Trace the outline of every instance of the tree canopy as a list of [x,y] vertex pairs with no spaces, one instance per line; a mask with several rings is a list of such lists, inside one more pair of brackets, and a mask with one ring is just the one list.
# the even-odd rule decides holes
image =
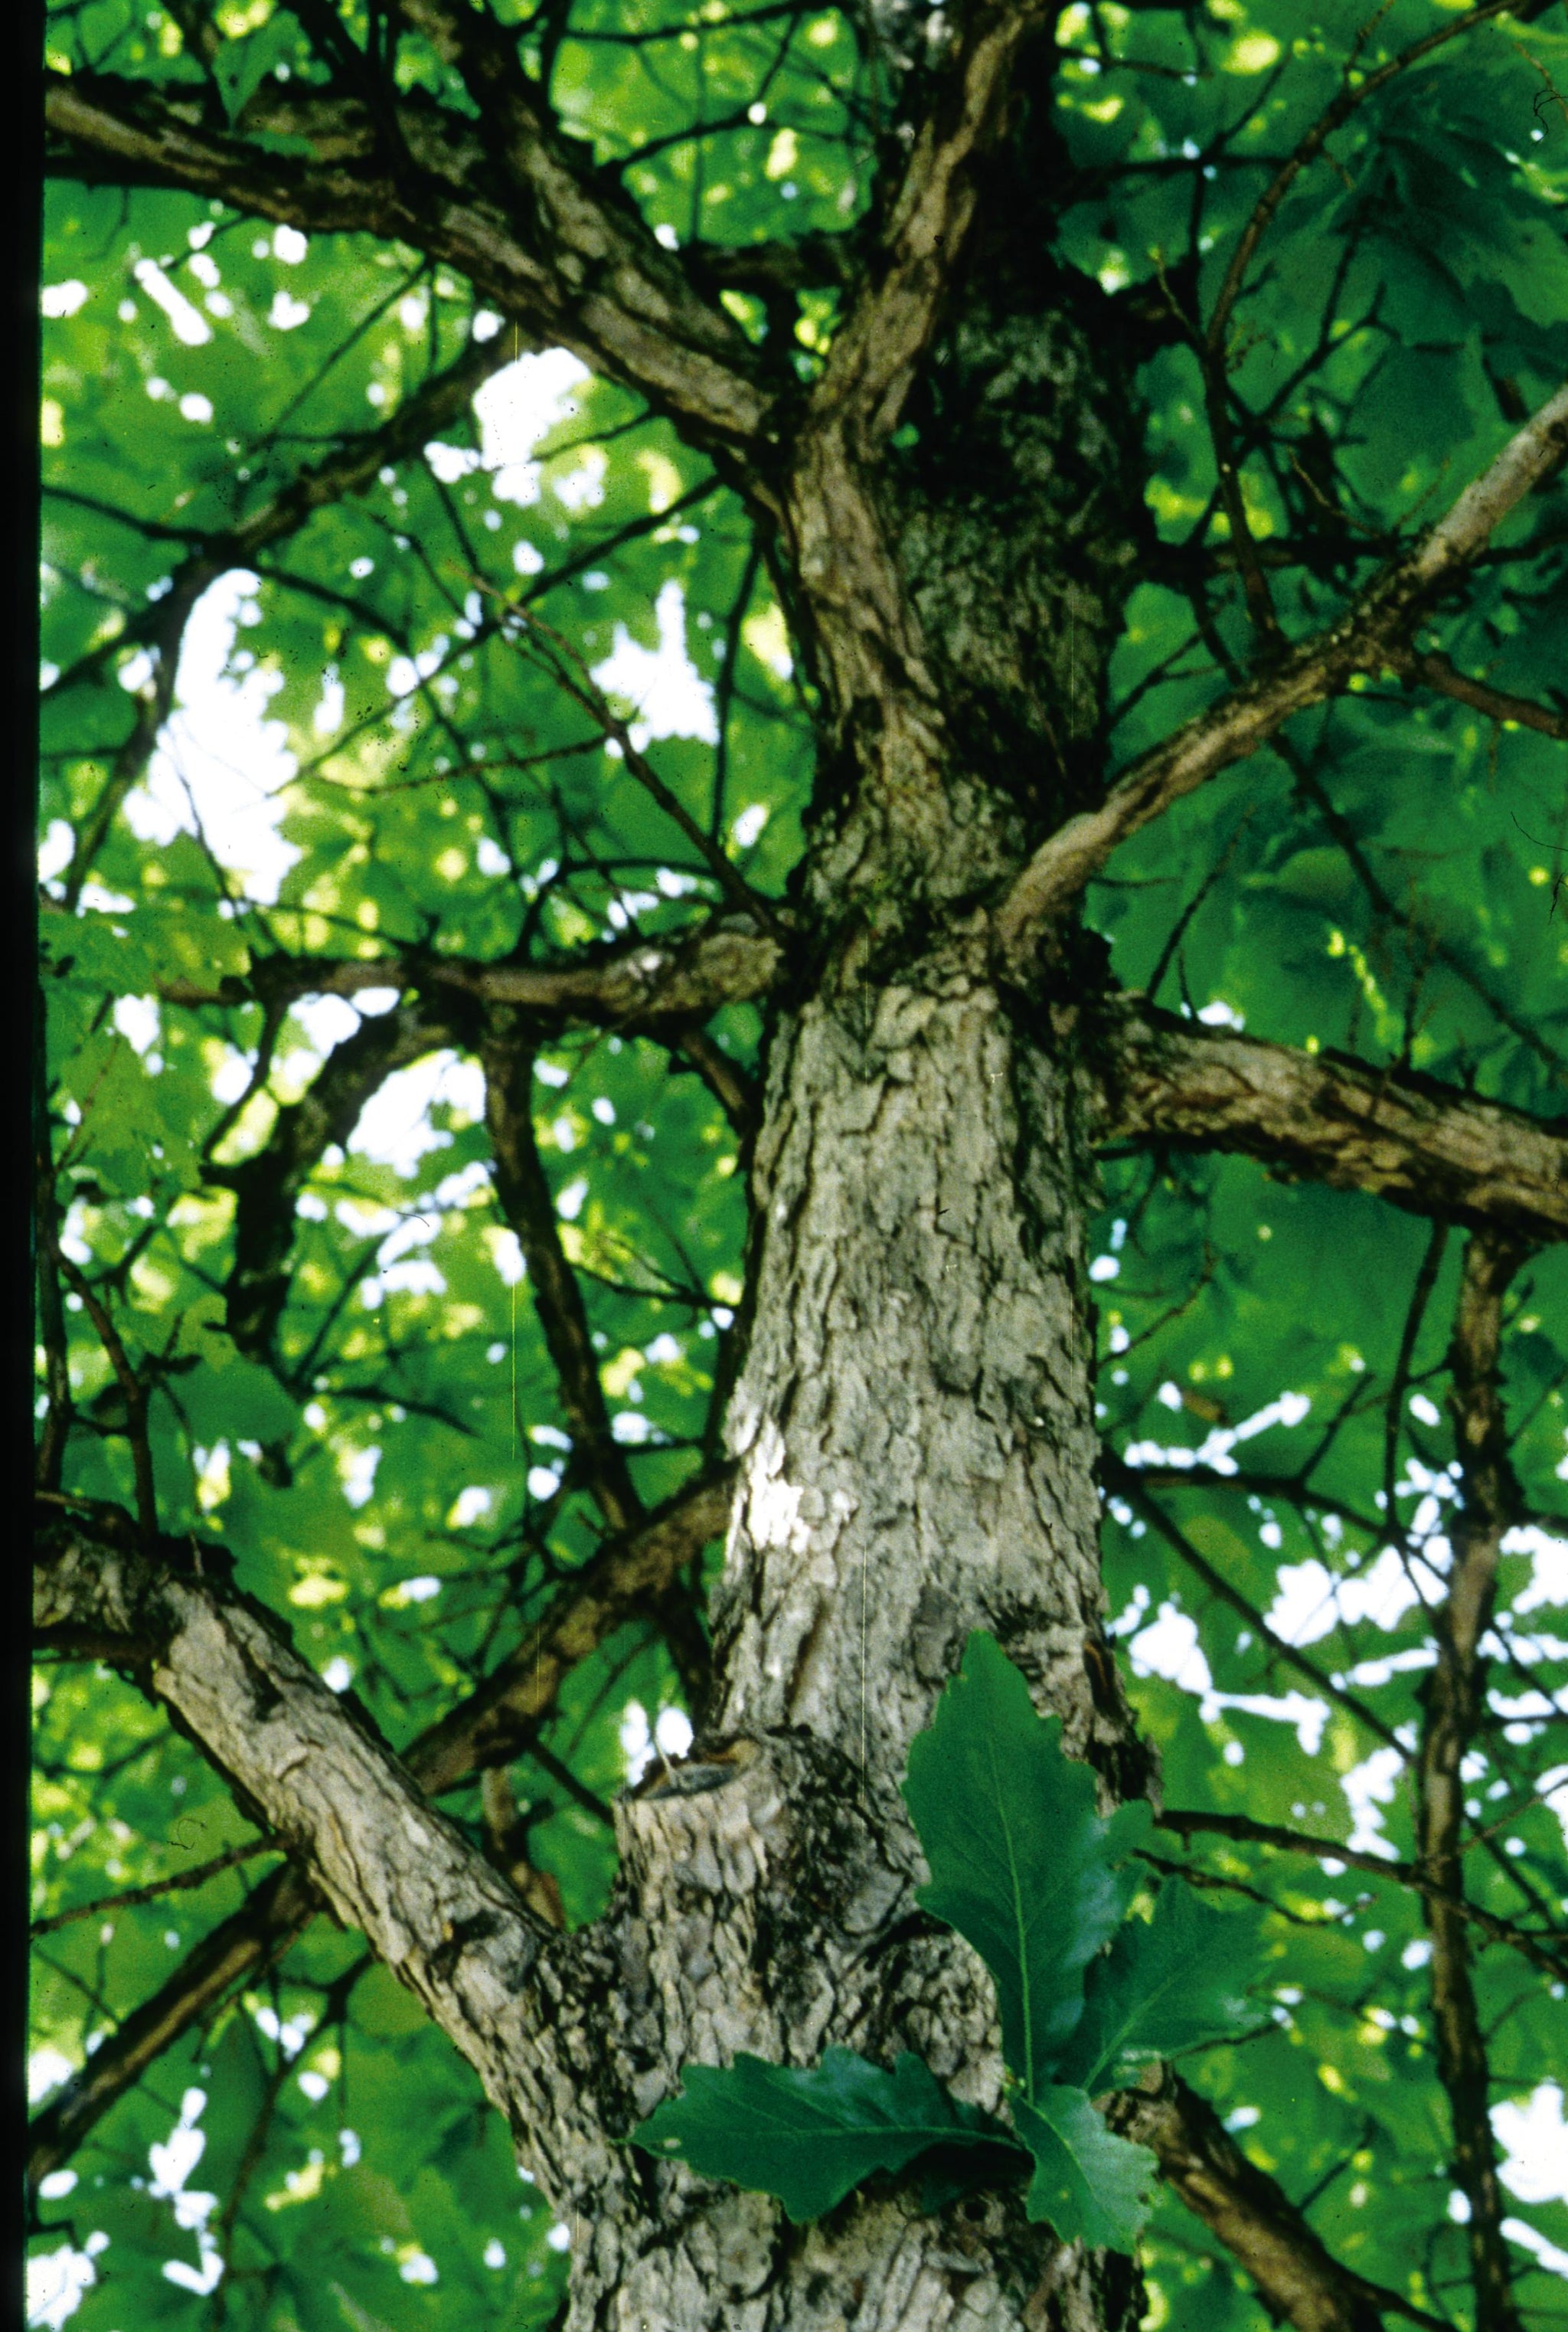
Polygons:
[[[1139,2251],[1152,2332],[1430,2324],[1543,2332],[1562,2316],[1568,2202],[1550,2170],[1568,2053],[1563,1664],[1568,1656],[1568,16],[1525,0],[1260,0],[956,7],[678,0],[71,0],[48,14],[44,287],[38,1476],[49,1583],[39,1606],[33,1874],[36,2302],[50,2323],[413,2331],[550,2323],[584,2239],[516,2168],[515,2136],[318,1853],[354,1757],[451,1818],[417,1852],[469,1859],[543,1935],[589,1930],[610,1901],[627,1782],[682,1767],[716,1658],[708,1610],[736,1474],[723,1429],[756,1300],[749,1189],[774,1025],[818,976],[810,868],[850,787],[803,547],[783,517],[785,455],[831,389],[928,533],[924,573],[974,582],[937,676],[957,732],[1002,792],[1049,764],[1057,808],[986,905],[1004,966],[1072,930],[1027,1011],[1081,1021],[1107,1671],[1159,1762],[1146,1861],[1256,1924],[1266,1961],[1250,2032],[1192,2052],[1119,2109],[1164,2173]],[[1042,162],[1037,298],[1105,349],[1126,390],[1100,440],[1042,453],[1069,553],[1044,580],[1000,520],[978,564],[922,464],[956,444],[983,483],[1001,462],[1000,387],[1071,362],[1041,326],[990,374],[927,365],[955,246],[984,209],[1011,75]],[[243,1714],[174,1670],[164,1595],[210,1634],[213,1680],[271,1674],[280,1634],[337,1698],[293,1828],[243,1766]],[[1003,616],[1035,592],[1053,630],[1050,684],[1001,671]],[[1138,525],[1111,550],[1072,517],[1125,468]],[[947,913],[936,884],[898,926]]]

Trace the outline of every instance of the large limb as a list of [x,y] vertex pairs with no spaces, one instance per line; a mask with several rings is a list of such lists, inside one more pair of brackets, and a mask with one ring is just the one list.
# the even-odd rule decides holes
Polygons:
[[1107,2117],[1119,2132],[1155,2151],[1164,2180],[1253,2279],[1270,2316],[1304,2332],[1375,2332],[1386,2313],[1445,2332],[1446,2324],[1393,2291],[1366,2281],[1335,2260],[1276,2181],[1247,2158],[1210,2104],[1168,2067],[1159,2067],[1114,2100]]
[[1543,1121],[1407,1070],[1380,1068],[1333,1051],[1311,1055],[1221,1028],[1204,1029],[1127,994],[1114,999],[1095,1036],[1101,1076],[1098,1140],[1243,1152],[1289,1175],[1370,1192],[1415,1212],[1496,1228],[1535,1245],[1568,1238],[1568,1120]]
[[1126,769],[1098,806],[1068,820],[1037,849],[997,911],[994,934],[1003,960],[1021,967],[1050,921],[1071,903],[1122,842],[1188,793],[1259,750],[1290,717],[1345,692],[1356,674],[1414,668],[1413,633],[1437,599],[1460,580],[1505,517],[1560,464],[1568,446],[1568,391],[1565,385],[1525,424],[1484,472],[1407,553],[1386,567],[1335,626],[1290,649],[1268,674],[1225,695]]
[[[1552,1244],[1568,1235],[1568,1121],[1538,1119],[1408,1070],[1379,1067],[1329,1050],[1316,1055],[1180,1019],[1126,992],[1098,1008],[1086,1033],[1094,1080],[1091,1115],[1098,1144],[1144,1143],[1242,1152],[1297,1177],[1368,1191],[1417,1212],[1496,1226],[1534,1244]],[[489,1004],[514,1006],[547,1026],[575,1023],[668,1037],[732,1002],[758,1000],[779,990],[790,974],[785,946],[742,918],[724,915],[679,936],[624,941],[576,962],[556,966],[386,956],[360,960],[275,956],[212,989],[175,981],[159,991],[167,1003],[192,1005],[284,1002],[296,997],[426,984]]]
[[391,93],[375,114],[362,96],[336,84],[285,95],[270,84],[246,114],[254,128],[304,142],[307,153],[272,151],[206,117],[200,91],[90,72],[45,74],[51,170],[92,182],[180,188],[309,233],[365,233],[404,244],[454,268],[536,340],[567,347],[667,413],[694,441],[742,457],[759,445],[770,399],[759,355],[724,308],[699,294],[682,260],[658,244],[631,203],[592,168],[587,150],[565,140],[515,59],[515,39],[481,13],[422,0],[404,13],[500,111],[492,131],[419,92]]
[[942,696],[899,543],[885,452],[922,362],[942,330],[983,224],[984,161],[996,149],[1028,45],[1044,35],[1052,13],[1033,0],[972,0],[972,5],[928,19],[932,58],[901,167],[864,269],[793,436],[783,530],[798,587],[794,600],[805,654],[824,695],[822,759],[846,793],[834,850],[815,852],[818,877],[832,893],[834,865],[849,869],[882,915],[890,894],[908,880],[937,895],[971,889],[984,822],[968,831],[975,800],[952,748]]
[[480,1002],[523,1009],[542,1025],[577,1023],[627,1031],[705,1019],[726,1003],[758,1000],[780,985],[787,965],[782,942],[748,918],[727,913],[691,929],[655,938],[632,937],[565,962],[538,964],[391,954],[365,959],[272,955],[211,987],[184,980],[164,983],[157,992],[166,1002],[187,1006],[288,1002],[295,998],[423,985],[454,991]]
[[918,123],[904,173],[860,297],[835,339],[826,375],[813,401],[865,459],[897,425],[916,369],[936,333],[980,196],[975,166],[1002,127],[1012,77],[1021,52],[1051,17],[1041,0],[975,0],[955,17],[954,45],[939,69],[934,100]]
[[545,2115],[554,2042],[531,2019],[524,1999],[537,1981],[547,1935],[527,1914],[516,1895],[451,1822],[434,1811],[366,1719],[347,1708],[291,1649],[279,1622],[214,1569],[214,1549],[193,1554],[181,1542],[110,1545],[64,1521],[44,1540],[35,1577],[35,1624],[88,1624],[155,1643],[148,1687],[228,1781],[241,1804],[306,1863],[311,1880],[340,1921],[356,1927],[478,2071],[489,2095],[518,2127]]
[[[470,1696],[406,1747],[403,1764],[425,1797],[437,1797],[523,1750],[550,1716],[565,1677],[629,1619],[661,1596],[705,1544],[722,1532],[727,1515],[732,1469],[726,1465],[699,1477],[660,1506],[637,1532],[610,1543],[561,1586],[522,1643]],[[243,1906],[204,1937],[158,1991],[128,2016],[30,2124],[27,2165],[29,2188],[65,2160],[153,2062],[242,1984],[280,1956],[320,1909],[320,1897],[298,1859],[268,1878]],[[151,1655],[152,1641],[97,1622],[90,1656],[142,1663]]]

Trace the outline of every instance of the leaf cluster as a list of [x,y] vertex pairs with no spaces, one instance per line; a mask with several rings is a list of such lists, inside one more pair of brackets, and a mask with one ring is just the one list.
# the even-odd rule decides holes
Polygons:
[[1158,1888],[1147,1917],[1126,1916],[1145,1876],[1135,1858],[1149,1835],[1149,1808],[1140,1801],[1100,1816],[1092,1770],[1063,1754],[1060,1719],[1038,1716],[1025,1680],[992,1636],[976,1630],[928,1728],[913,1743],[903,1792],[931,1873],[917,1899],[974,1945],[994,1983],[1005,2066],[1007,2121],[952,2098],[914,2053],[900,2052],[891,2071],[839,2047],[813,2069],[780,2068],[743,2053],[730,2068],[683,2067],[683,2094],[664,2102],[632,2134],[632,2143],[699,2172],[776,2194],[794,2222],[818,2218],[873,2174],[916,2171],[927,2213],[974,2186],[1027,2175],[1027,2215],[1050,2223],[1060,2240],[1131,2251],[1146,2214],[1155,2156],[1110,2130],[1092,2100],[1126,2085],[1162,2057],[1241,2033],[1259,2018],[1248,1997],[1260,1954],[1255,1922],[1212,1910],[1178,1878]]

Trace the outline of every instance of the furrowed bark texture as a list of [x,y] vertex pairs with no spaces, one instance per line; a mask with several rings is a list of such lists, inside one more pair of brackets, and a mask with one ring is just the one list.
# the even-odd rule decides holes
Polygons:
[[[1077,1190],[1084,1176],[1071,1063],[1021,1038],[976,947],[954,946],[887,982],[814,996],[777,1031],[755,1170],[757,1304],[748,1360],[731,1412],[742,1477],[714,1615],[717,1690],[712,1726],[684,1765],[616,1806],[622,1875],[607,1918],[551,1955],[540,2010],[592,2085],[603,2127],[624,2132],[673,2088],[682,2062],[727,2063],[738,2050],[803,2066],[839,2042],[886,2061],[908,2045],[969,2100],[994,2106],[1002,2077],[990,1986],[966,1946],[915,1909],[923,1867],[897,1791],[908,1749],[975,1626],[993,1630],[1101,1775],[1107,1801],[1148,1784],[1101,1635],[1088,1314]],[[851,2200],[814,2227],[793,2230],[768,2199],[715,2186],[632,2151],[552,2152],[556,2207],[579,2225],[568,2325],[680,2332],[823,2332],[849,2324],[1120,2332],[1142,2313],[1130,2260],[1061,2249],[1012,2194],[990,2193],[924,2219],[910,2191]]]

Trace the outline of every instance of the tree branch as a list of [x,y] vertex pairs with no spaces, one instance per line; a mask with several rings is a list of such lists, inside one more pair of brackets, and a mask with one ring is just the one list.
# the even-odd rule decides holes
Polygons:
[[164,1541],[147,1554],[102,1546],[67,1523],[45,1540],[35,1578],[34,1615],[39,1625],[90,1622],[158,1642],[150,1686],[257,1820],[308,1862],[311,1879],[338,1918],[356,1928],[476,2069],[490,2098],[516,2122],[535,2120],[543,2102],[536,2093],[554,2050],[548,2032],[530,2021],[522,1998],[541,1956],[544,1936],[504,1880],[445,1818],[433,1811],[366,1718],[349,1710],[291,1649],[278,1620],[220,1575],[221,1551],[202,1549],[179,1570],[180,1542]]
[[221,2003],[232,1990],[283,1953],[320,1907],[305,1873],[290,1864],[270,1875],[241,1910],[222,1923],[195,1947],[156,1993],[130,2012],[29,2124],[26,2175],[29,2191],[35,2193],[39,2181],[69,2159],[92,2129],[160,2055]]
[[[1376,1194],[1411,1211],[1474,1225],[1489,1223],[1536,1246],[1568,1237],[1568,1119],[1540,1119],[1404,1069],[1379,1068],[1333,1050],[1309,1055],[1225,1029],[1202,1027],[1166,1013],[1129,991],[1099,1006],[1085,1034],[1097,1088],[1092,1103],[1097,1143],[1148,1142],[1243,1152],[1292,1175]],[[356,992],[366,988],[446,989],[486,1005],[511,1006],[546,1025],[579,1022],[619,1030],[645,1029],[689,1058],[742,1127],[751,1101],[733,1066],[692,1031],[724,1003],[758,999],[777,990],[789,976],[785,945],[746,919],[726,914],[668,939],[630,939],[560,967],[405,956],[348,960],[275,955],[210,989],[176,980],[159,989],[164,1001],[190,1008]]]
[[1272,1657],[1295,1668],[1328,1699],[1345,1709],[1386,1745],[1399,1746],[1393,1730],[1359,1696],[1345,1689],[1312,1658],[1279,1635],[1250,1601],[1193,1545],[1139,1478],[1138,1469],[1130,1467],[1107,1446],[1102,1446],[1098,1471],[1105,1486],[1130,1504],[1214,1595],[1230,1605],[1267,1646]]
[[195,1008],[327,994],[351,995],[366,988],[447,988],[489,1004],[512,1006],[544,1022],[580,1022],[620,1030],[706,1019],[724,1004],[759,999],[779,984],[786,966],[780,939],[759,929],[753,918],[727,913],[689,931],[654,939],[634,936],[560,965],[391,955],[365,959],[332,959],[276,955],[256,962],[249,973],[204,989],[188,981],[167,981],[158,990],[165,1001]]
[[1492,721],[1522,725],[1556,741],[1568,741],[1568,714],[1492,687],[1459,671],[1446,655],[1432,653],[1421,655],[1412,654],[1396,667],[1404,676],[1420,681],[1433,692],[1464,703]]
[[1438,2332],[1452,2329],[1399,2294],[1363,2279],[1333,2258],[1304,2216],[1272,2177],[1251,2163],[1222,2125],[1213,2107],[1167,2066],[1151,2069],[1137,2087],[1120,2092],[1110,2104],[1107,2118],[1117,2132],[1155,2150],[1163,2177],[1253,2279],[1270,2314],[1306,2332],[1376,2332],[1383,2315],[1392,2313]]
[[206,1165],[205,1179],[234,1192],[233,1260],[225,1291],[227,1330],[240,1351],[253,1354],[267,1350],[288,1295],[287,1261],[294,1235],[295,1200],[327,1147],[347,1143],[366,1104],[390,1074],[454,1039],[451,1023],[421,997],[364,1021],[358,1030],[333,1050],[299,1103],[281,1108],[262,1149],[236,1165]]
[[[404,1764],[425,1796],[455,1790],[477,1770],[508,1762],[526,1746],[549,1715],[565,1673],[594,1652],[642,1602],[662,1591],[727,1523],[733,1468],[725,1467],[702,1477],[665,1503],[629,1541],[609,1544],[563,1585],[526,1643],[464,1702],[414,1741],[404,1753]],[[65,2160],[153,2061],[244,1981],[283,1953],[321,1907],[315,1888],[297,1863],[271,1875],[244,1906],[200,1943],[154,1996],[125,2019],[31,2124],[27,2173],[30,2187]],[[113,1614],[109,1625],[64,1621],[85,1643],[80,1657],[124,1660],[129,1644],[138,1666],[151,1662],[157,1647],[150,1631],[128,1637]],[[98,1531],[129,1544],[129,1519],[120,1515],[116,1533],[108,1512],[93,1520]]]
[[1050,18],[1041,0],[975,0],[963,13],[955,47],[938,70],[935,100],[919,123],[902,179],[855,307],[835,338],[827,370],[812,400],[844,425],[862,458],[895,427],[917,366],[936,333],[948,292],[962,262],[965,240],[974,217],[979,191],[973,165],[1000,130],[1019,53]]
[[204,1862],[156,1881],[81,1904],[30,1924],[30,1938],[34,1940],[68,1925],[148,1903],[168,1893],[199,1888],[213,1878],[243,1861],[263,1854],[274,1854],[282,1850],[272,1840],[262,1839],[242,1843]]
[[1451,2110],[1454,2180],[1470,2204],[1467,2228],[1478,2332],[1519,2332],[1502,2221],[1508,2212],[1497,2179],[1496,2144],[1489,2117],[1490,2070],[1470,1974],[1464,1916],[1451,1899],[1463,1896],[1463,1759],[1485,1714],[1485,1665],[1479,1648],[1492,1614],[1501,1541],[1518,1507],[1498,1378],[1502,1297],[1524,1257],[1522,1249],[1489,1233],[1477,1232],[1467,1247],[1450,1353],[1450,1404],[1461,1470],[1462,1505],[1451,1528],[1448,1596],[1432,1617],[1439,1658],[1426,1692],[1421,1737],[1412,1777],[1420,1866],[1440,1891],[1422,1897],[1432,1946],[1431,1996],[1439,2071]]
[[1320,1860],[1335,1860],[1345,1867],[1418,1890],[1430,1900],[1449,1907],[1495,1941],[1516,1949],[1553,1981],[1561,1981],[1568,1972],[1568,1929],[1555,1936],[1535,1934],[1494,1916],[1459,1896],[1447,1893],[1421,1864],[1359,1849],[1332,1840],[1316,1838],[1246,1816],[1166,1808],[1155,1814],[1155,1824],[1187,1838],[1192,1832],[1208,1832]]
[[642,395],[701,444],[736,453],[761,450],[769,403],[765,360],[720,304],[702,299],[680,258],[659,246],[631,200],[563,135],[517,58],[517,30],[448,0],[404,0],[401,14],[461,74],[480,111],[478,124],[416,91],[387,95],[386,113],[401,152],[377,152],[376,122],[364,100],[338,90],[285,95],[269,85],[248,106],[240,126],[309,140],[309,157],[265,151],[242,134],[211,124],[198,92],[169,96],[144,82],[93,72],[46,75],[46,120],[53,169],[99,182],[176,186],[221,199],[242,213],[282,221],[306,232],[365,232],[408,244],[466,274],[477,292],[545,345],[562,345]]
[[1409,1210],[1497,1229],[1533,1244],[1554,1243],[1568,1236],[1568,1119],[1546,1121],[1457,1091],[1411,1070],[1374,1067],[1331,1050],[1310,1055],[1223,1029],[1199,1028],[1129,994],[1113,999],[1090,1036],[1102,1081],[1098,1141],[1159,1141],[1184,1147],[1242,1152],[1288,1174],[1377,1195]]
[[734,1470],[727,1463],[699,1477],[653,1512],[642,1524],[605,1547],[567,1580],[518,1648],[466,1701],[430,1728],[404,1754],[409,1770],[428,1795],[440,1796],[483,1768],[511,1760],[549,1712],[566,1673],[591,1654],[632,1611],[647,1608],[727,1524]]
[[1433,527],[1368,586],[1336,625],[1288,650],[1274,668],[1195,716],[1126,770],[1097,807],[1067,821],[1036,851],[995,913],[995,937],[1003,960],[1021,969],[1046,923],[1070,903],[1120,843],[1200,785],[1257,751],[1289,717],[1345,691],[1354,674],[1397,664],[1408,651],[1411,631],[1434,601],[1461,577],[1497,526],[1525,493],[1550,476],[1568,448],[1567,385],[1537,411]]
[[533,1128],[533,1072],[538,1037],[515,1013],[494,1014],[480,1049],[486,1086],[486,1122],[490,1135],[496,1188],[501,1209],[522,1249],[535,1309],[556,1374],[573,1445],[572,1471],[585,1485],[611,1529],[623,1533],[641,1518],[642,1509],[623,1450],[613,1436],[580,1287],[562,1247],[554,1199],[541,1163]]

